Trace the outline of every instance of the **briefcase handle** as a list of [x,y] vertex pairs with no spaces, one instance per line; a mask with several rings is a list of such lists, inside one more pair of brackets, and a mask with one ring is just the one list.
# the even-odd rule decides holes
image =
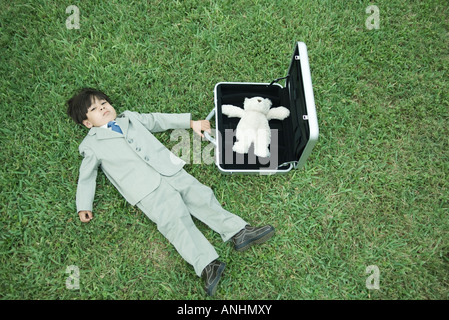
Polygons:
[[[204,131],[204,135],[206,139],[210,141],[210,142],[216,146],[217,146],[217,142],[216,141],[208,132]],[[215,109],[212,109],[212,110],[208,115],[205,120],[211,120],[215,115]]]

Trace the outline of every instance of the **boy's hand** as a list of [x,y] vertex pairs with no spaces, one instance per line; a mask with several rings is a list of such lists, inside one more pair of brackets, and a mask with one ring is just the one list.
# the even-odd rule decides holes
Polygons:
[[193,130],[195,132],[203,138],[204,138],[202,131],[206,131],[210,133],[211,131],[210,126],[210,122],[207,120],[197,120],[195,121],[191,120],[190,122],[190,126]]
[[86,223],[90,221],[91,219],[92,221],[93,215],[91,211],[81,211],[79,212],[78,213],[81,221]]

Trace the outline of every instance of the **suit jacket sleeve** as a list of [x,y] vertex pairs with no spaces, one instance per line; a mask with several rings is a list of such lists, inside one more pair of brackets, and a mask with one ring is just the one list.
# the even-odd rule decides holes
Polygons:
[[135,112],[129,112],[133,115],[152,133],[165,131],[171,129],[189,129],[190,127],[191,114],[189,113],[178,114],[162,113],[152,113],[142,114]]
[[96,180],[98,171],[98,167],[100,163],[91,149],[86,148],[81,145],[80,148],[80,153],[84,158],[80,167],[78,183],[76,196],[76,200],[77,212],[85,210],[92,211],[94,198],[96,187]]

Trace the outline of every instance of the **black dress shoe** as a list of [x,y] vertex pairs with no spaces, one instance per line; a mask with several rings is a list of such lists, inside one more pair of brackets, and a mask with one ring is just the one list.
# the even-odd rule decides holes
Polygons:
[[251,245],[256,244],[260,244],[266,241],[272,237],[275,231],[274,227],[270,225],[265,226],[261,227],[253,227],[248,225],[235,235],[232,238],[234,245],[235,250],[239,251],[243,251],[248,249]]
[[214,261],[207,265],[203,270],[201,276],[204,279],[205,283],[205,288],[206,292],[209,296],[213,296],[216,292],[218,283],[225,268],[225,263],[222,262],[218,260],[214,260]]

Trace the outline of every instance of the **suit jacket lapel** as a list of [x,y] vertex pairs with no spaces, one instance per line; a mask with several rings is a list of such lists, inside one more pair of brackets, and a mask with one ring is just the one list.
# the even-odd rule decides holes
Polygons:
[[121,136],[120,134],[109,129],[107,129],[99,127],[94,127],[92,128],[91,128],[88,134],[91,135],[96,135],[98,139],[104,139],[117,138]]

